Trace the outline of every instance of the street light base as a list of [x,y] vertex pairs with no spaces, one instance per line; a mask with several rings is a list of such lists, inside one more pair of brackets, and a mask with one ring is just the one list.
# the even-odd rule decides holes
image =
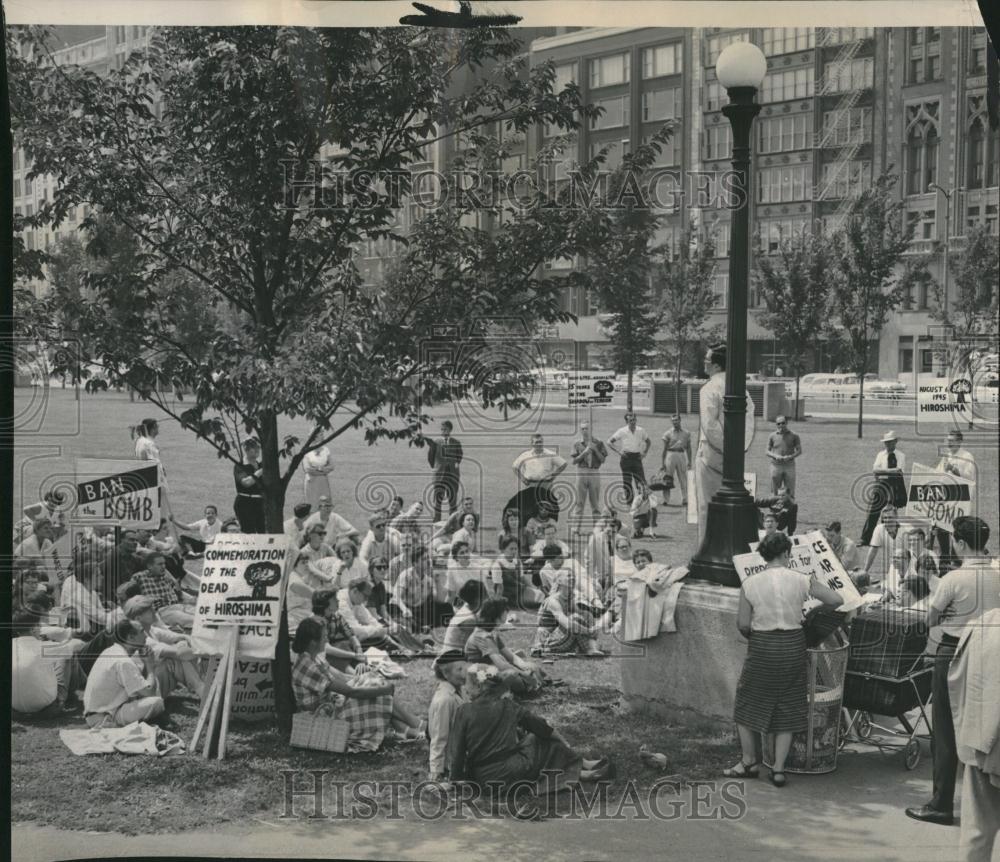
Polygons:
[[733,555],[749,553],[749,543],[758,541],[757,513],[752,499],[748,493],[738,498],[721,501],[714,499],[709,503],[705,535],[699,550],[689,563],[689,577],[739,589],[741,583],[732,561]]

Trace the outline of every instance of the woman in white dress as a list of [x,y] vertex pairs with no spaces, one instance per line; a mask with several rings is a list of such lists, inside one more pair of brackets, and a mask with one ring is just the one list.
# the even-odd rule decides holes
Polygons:
[[318,510],[320,497],[332,498],[328,475],[334,469],[329,448],[324,445],[306,455],[302,463],[305,475],[304,482],[304,492],[306,500],[311,503],[314,510]]

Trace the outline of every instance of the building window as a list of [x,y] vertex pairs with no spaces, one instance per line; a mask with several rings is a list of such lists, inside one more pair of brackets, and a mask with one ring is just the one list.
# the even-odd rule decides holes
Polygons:
[[729,274],[717,274],[713,276],[713,292],[715,295],[715,308],[719,310],[725,310],[727,306],[727,299],[729,280]]
[[986,71],[987,43],[987,35],[985,31],[977,29],[973,31],[970,42],[969,63],[969,74],[974,75],[983,75]]
[[21,180],[15,178],[13,181],[13,195],[15,199],[20,198],[21,196]]
[[[660,143],[661,150],[653,164],[654,167],[673,167],[681,165],[682,141],[679,128],[667,141]],[[648,144],[653,136],[649,135],[644,138],[644,142]]]
[[765,55],[769,56],[814,48],[815,43],[815,31],[811,28],[765,28],[763,32],[763,48]]
[[771,153],[805,149],[811,146],[809,116],[805,114],[798,114],[789,116],[768,118],[760,122],[760,152],[765,153]]
[[718,110],[722,107],[725,91],[721,84],[716,80],[712,80],[705,83],[705,111],[714,111]]
[[920,349],[920,374],[929,374],[934,372],[934,350],[930,349]]
[[807,200],[812,196],[811,165],[797,165],[765,168],[758,173],[758,203],[773,203]]
[[25,214],[26,218],[32,217],[34,212],[33,204],[28,203],[25,207]]
[[554,87],[554,92],[558,93],[565,89],[570,83],[577,83],[577,63],[561,64],[554,67],[555,78]]
[[598,303],[597,292],[587,287],[584,294],[585,312],[585,316],[594,316],[600,313],[600,307]]
[[114,31],[115,41],[116,45],[123,45],[126,41],[126,27],[122,26],[115,26]]
[[827,163],[822,166],[822,185],[825,199],[841,199],[858,196],[871,184],[871,164],[867,161],[851,161],[846,163],[838,162]]
[[21,153],[20,149],[15,149],[13,153],[13,170],[16,171],[20,170],[21,164]]
[[730,158],[732,152],[732,132],[731,125],[726,121],[707,127],[705,131],[705,158],[710,160]]
[[590,60],[590,87],[595,88],[617,84],[628,83],[630,79],[629,53],[623,53]]
[[906,348],[901,347],[899,351],[899,373],[912,373],[913,369],[913,351],[912,347]]
[[[913,195],[929,192],[929,184],[936,182],[936,177],[939,141],[936,125],[925,116],[912,123],[908,129],[905,148],[906,194]],[[911,106],[907,113],[914,112]]]
[[908,224],[912,229],[912,234],[911,239],[914,241],[925,241],[935,239],[936,233],[936,210],[913,211],[907,213]]
[[771,219],[762,221],[760,225],[760,248],[762,252],[770,254],[777,252],[782,242],[798,237],[809,231],[809,221],[805,218],[797,218],[795,219]]
[[603,115],[591,119],[591,130],[629,126],[629,105],[630,97],[626,95],[610,99],[596,100],[595,105],[604,109]]
[[31,178],[25,177],[24,182],[24,193],[26,197],[32,195],[33,191],[33,182]]
[[796,69],[770,73],[765,76],[762,89],[762,102],[777,102],[812,97],[814,89],[814,72],[812,66]]
[[987,204],[985,208],[985,215],[984,222],[989,232],[995,236],[998,232],[998,204]]
[[824,44],[829,45],[836,45],[873,38],[874,34],[874,28],[856,28],[832,28],[828,30],[824,40]]
[[837,93],[871,88],[873,84],[874,63],[873,58],[856,58],[844,63],[830,62],[824,68],[824,93]]
[[941,28],[928,28],[909,28],[907,35],[907,83],[914,84],[941,79]]
[[681,118],[683,112],[682,91],[680,87],[669,87],[644,91],[642,95],[642,118],[644,122],[656,121]]
[[606,147],[610,148],[606,155],[606,160],[602,169],[610,171],[616,170],[622,163],[624,156],[630,152],[630,141],[626,139],[619,141],[612,141],[592,142],[590,145],[590,159],[595,158],[600,151]]
[[823,140],[825,145],[847,145],[857,143],[869,143],[872,139],[872,109],[865,107],[825,112],[823,116]]
[[985,97],[980,95],[968,98],[968,109],[971,119],[967,138],[966,181],[967,188],[975,189],[995,187],[998,183],[997,175],[998,159],[996,136],[989,129],[985,113]]
[[706,43],[705,66],[714,66],[720,53],[731,44],[738,42],[750,42],[749,32],[742,32],[709,36]]
[[644,79],[668,75],[679,74],[683,69],[683,47],[681,42],[642,49],[642,75]]

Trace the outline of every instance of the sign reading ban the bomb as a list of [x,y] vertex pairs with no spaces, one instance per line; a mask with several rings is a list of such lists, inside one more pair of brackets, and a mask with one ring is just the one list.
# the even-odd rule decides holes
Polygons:
[[912,466],[905,516],[927,522],[949,533],[953,532],[953,522],[957,517],[975,514],[976,485],[963,477],[915,463]]
[[77,506],[72,519],[79,524],[116,524],[123,527],[158,529],[160,520],[159,468],[156,462],[132,460],[78,459],[76,469]]
[[270,659],[274,657],[281,609],[291,548],[287,536],[256,534],[221,534],[206,548],[192,635],[193,647],[200,653],[221,654],[228,627],[237,623],[240,627],[239,655],[243,658]]

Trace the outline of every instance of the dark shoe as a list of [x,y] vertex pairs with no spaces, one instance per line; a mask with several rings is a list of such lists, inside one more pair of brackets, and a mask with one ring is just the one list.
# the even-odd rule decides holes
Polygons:
[[772,784],[777,787],[783,787],[786,785],[787,781],[784,771],[772,771],[770,778]]
[[952,812],[946,812],[935,809],[929,805],[925,805],[920,807],[910,807],[905,809],[905,814],[909,817],[916,820],[941,825],[949,826],[954,824],[954,817]]
[[759,774],[759,763],[746,764],[741,760],[737,765],[723,770],[723,776],[729,778],[757,778]]

